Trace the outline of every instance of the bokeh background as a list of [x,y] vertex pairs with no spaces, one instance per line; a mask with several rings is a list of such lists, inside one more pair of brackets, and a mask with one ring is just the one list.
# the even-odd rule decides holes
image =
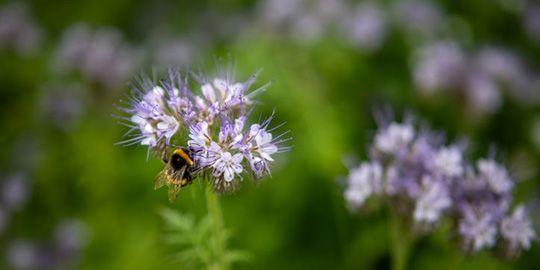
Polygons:
[[[234,58],[238,77],[242,81],[259,68],[263,70],[257,85],[272,81],[270,89],[260,95],[256,114],[269,115],[275,109],[278,123],[285,121],[293,136],[293,150],[276,158],[272,178],[256,185],[247,180],[235,194],[221,197],[225,225],[233,234],[228,246],[249,252],[249,259],[233,266],[237,269],[385,269],[390,268],[386,211],[379,206],[357,214],[349,213],[343,200],[341,177],[347,173],[346,165],[352,158],[363,159],[376,128],[372,111],[391,107],[398,118],[410,112],[432,128],[444,131],[450,140],[468,138],[472,157],[495,155],[507,165],[519,183],[516,200],[528,202],[538,230],[540,205],[538,201],[540,148],[540,5],[532,0],[429,1],[425,0],[347,1],[333,0],[103,1],[38,0],[3,2],[0,7],[0,269],[187,269],[182,264],[170,259],[176,248],[166,244],[164,222],[158,212],[165,207],[198,217],[205,214],[204,184],[196,182],[173,204],[168,203],[165,190],[152,190],[152,179],[163,166],[157,158],[146,158],[146,148],[115,146],[126,130],[112,116],[119,113],[115,105],[128,91],[127,82],[141,72],[163,72],[168,65],[213,71],[216,58]],[[501,261],[487,252],[464,257],[445,224],[434,233],[417,241],[409,265],[410,269],[540,269],[537,243],[515,261]]]

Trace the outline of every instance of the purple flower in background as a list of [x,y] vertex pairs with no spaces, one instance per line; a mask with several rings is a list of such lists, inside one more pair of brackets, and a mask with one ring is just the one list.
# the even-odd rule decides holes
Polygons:
[[463,174],[462,159],[462,153],[457,147],[453,146],[454,147],[443,147],[437,151],[433,158],[433,169],[435,174],[439,174],[444,177],[450,178],[457,177],[461,176]]
[[183,67],[189,65],[202,54],[207,45],[203,38],[198,37],[178,38],[171,38],[172,33],[162,33],[160,32],[155,34],[151,35],[148,46],[151,52],[152,60],[158,66],[179,66]]
[[0,10],[0,48],[8,48],[13,50],[22,55],[32,55],[40,48],[42,39],[42,31],[40,27],[29,15],[27,6],[23,3],[19,2],[15,3],[15,2],[4,6]]
[[85,90],[82,85],[76,84],[48,84],[42,88],[42,95],[40,101],[40,106],[44,117],[48,120],[52,122],[55,126],[64,131],[69,131],[75,126],[86,108],[85,99]]
[[29,192],[26,179],[22,174],[15,174],[9,176],[2,181],[1,186],[1,201],[3,206],[8,210],[12,211],[16,211],[20,209],[23,205],[29,196]]
[[253,88],[259,72],[257,72],[244,81],[236,80],[233,67],[231,63],[225,70],[218,70],[217,74],[211,76],[199,73],[193,75],[196,92],[191,90],[187,77],[176,70],[170,70],[168,78],[157,83],[147,78],[141,78],[134,89],[134,93],[123,110],[130,115],[122,118],[131,129],[126,135],[131,137],[120,143],[145,145],[160,155],[166,154],[168,148],[179,144],[188,146],[195,164],[195,170],[200,175],[210,178],[216,191],[228,191],[234,189],[245,173],[249,174],[258,179],[270,174],[270,163],[274,161],[273,154],[289,150],[281,144],[291,140],[286,137],[287,131],[275,137],[273,131],[280,126],[269,128],[274,115],[260,123],[247,126],[246,122],[253,107],[256,103],[255,97],[267,88],[268,84]]
[[265,0],[260,2],[260,8],[259,6],[260,17],[266,25],[270,27],[277,28],[284,26],[288,22],[294,18],[299,11],[300,13],[302,0]]
[[530,104],[534,104],[540,99],[540,95],[538,81],[538,74],[530,69],[518,55],[513,52],[503,48],[493,47],[485,47],[478,52],[475,61],[484,72],[495,80],[507,90],[510,97],[519,102],[526,105]]
[[422,179],[422,190],[416,202],[413,217],[416,222],[432,224],[437,222],[440,218],[443,212],[450,207],[452,203],[447,184],[439,180],[434,179],[428,175],[424,175]]
[[9,223],[9,213],[1,207],[0,208],[0,235],[2,234],[7,227]]
[[363,50],[370,51],[378,49],[382,44],[386,36],[386,20],[382,10],[372,3],[363,3],[352,9],[351,14],[345,16],[343,20],[344,35],[350,40],[352,44]]
[[459,81],[463,74],[466,63],[466,55],[457,44],[448,41],[429,44],[421,48],[417,53],[417,57],[413,67],[413,75],[415,84],[421,92],[428,94],[435,92],[433,91],[451,89],[460,83]]
[[63,72],[70,71],[77,71],[86,79],[92,82],[99,83],[109,88],[114,88],[125,82],[138,65],[140,60],[140,55],[134,48],[123,39],[120,32],[113,28],[103,28],[93,29],[86,25],[82,24],[77,24],[66,30],[58,46],[53,64],[56,69]]
[[86,246],[89,232],[87,226],[82,222],[78,220],[64,220],[57,225],[55,231],[54,235],[55,249],[56,256],[60,257],[63,262],[67,264],[67,261],[75,261],[85,246]]
[[484,213],[480,212],[476,212],[470,208],[466,207],[464,210],[464,217],[460,220],[459,227],[459,231],[463,239],[467,249],[471,249],[476,252],[484,248],[490,248],[495,244],[497,235],[497,226],[489,212]]
[[421,0],[400,0],[395,2],[393,9],[394,9],[396,24],[401,27],[410,34],[414,34],[415,39],[418,35],[427,36],[432,36],[439,32],[443,25],[445,19],[439,6],[436,5],[436,2]]
[[9,266],[13,269],[39,269],[41,266],[43,270],[42,260],[39,248],[34,244],[28,241],[19,240],[12,243],[9,246],[6,253],[6,260]]
[[518,205],[515,209],[513,213],[502,220],[500,227],[501,234],[504,239],[508,242],[509,249],[511,253],[519,253],[520,250],[529,250],[532,240],[536,239],[536,234],[532,227],[532,224],[529,218],[523,205]]
[[454,42],[448,41],[440,41],[431,43],[417,51],[413,63],[413,79],[416,86],[423,94],[430,94],[445,91],[459,99],[464,99],[468,110],[478,116],[488,113],[493,113],[502,105],[502,98],[506,92],[511,99],[523,105],[536,104],[540,98],[540,78],[537,72],[530,68],[517,54],[502,48],[488,46],[471,53],[467,52]]
[[385,154],[397,154],[408,148],[410,142],[414,139],[415,133],[413,127],[409,124],[400,124],[394,122],[380,132],[378,132],[375,138],[375,149]]
[[524,27],[528,35],[533,39],[538,42],[540,42],[540,5],[531,2],[525,9],[525,13],[523,17],[523,21]]
[[80,255],[86,245],[87,229],[83,222],[72,220],[67,220],[59,223],[51,241],[41,242],[35,242],[24,240],[16,240],[9,243],[6,253],[6,261],[11,269],[19,269],[23,270],[30,269],[72,269],[78,261]]
[[344,1],[338,0],[317,0],[313,1],[299,0],[286,1],[280,0],[266,0],[261,2],[259,9],[261,24],[276,34],[281,34],[299,41],[305,41],[312,42],[320,39],[323,35],[327,34],[339,24],[341,19],[345,17],[347,8]]
[[363,163],[356,168],[352,169],[348,177],[348,185],[344,195],[351,208],[355,209],[360,208],[368,197],[375,193],[380,193],[382,188],[382,167],[376,163]]
[[414,221],[414,228],[427,229],[414,232],[427,232],[435,229],[442,219],[449,218],[454,220],[455,228],[463,243],[465,250],[475,252],[494,247],[501,238],[508,243],[507,253],[513,254],[530,247],[530,243],[536,236],[528,217],[522,207],[517,207],[512,215],[508,212],[512,204],[512,193],[514,182],[506,168],[492,159],[480,159],[475,163],[467,163],[464,146],[456,144],[445,145],[443,133],[430,131],[426,128],[418,131],[411,120],[403,123],[382,121],[369,150],[372,159],[350,170],[344,194],[344,199],[352,211],[361,208],[369,197],[388,199],[389,205],[399,210],[396,212]]
[[501,194],[509,192],[513,187],[513,183],[508,174],[505,168],[498,164],[492,160],[486,160],[482,159],[477,162],[477,166],[479,174],[479,177],[483,178],[487,182],[489,187],[496,193]]
[[501,106],[502,100],[500,88],[495,79],[490,76],[484,71],[478,68],[474,68],[469,73],[466,79],[464,92],[467,98],[473,110],[479,113],[494,113]]

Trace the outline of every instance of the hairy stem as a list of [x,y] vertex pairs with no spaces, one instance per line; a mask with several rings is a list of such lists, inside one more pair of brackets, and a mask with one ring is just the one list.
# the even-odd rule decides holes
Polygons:
[[410,250],[411,240],[410,228],[407,227],[406,221],[402,219],[396,211],[391,211],[391,218],[389,222],[389,234],[391,252],[392,264],[392,269],[397,270],[404,270],[407,268],[408,258]]
[[206,189],[207,208],[212,221],[214,237],[215,242],[216,246],[217,266],[216,268],[220,270],[228,270],[228,265],[227,261],[225,257],[225,235],[223,222],[223,218],[220,204],[218,196],[214,191],[210,185]]

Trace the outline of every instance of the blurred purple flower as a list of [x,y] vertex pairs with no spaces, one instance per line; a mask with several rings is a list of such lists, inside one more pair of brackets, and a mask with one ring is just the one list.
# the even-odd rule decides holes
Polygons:
[[81,85],[75,84],[70,85],[70,84],[65,85],[59,84],[48,84],[42,88],[42,96],[40,101],[40,105],[45,117],[61,130],[68,131],[72,129],[79,119],[85,110],[84,95],[84,90]]
[[2,207],[0,207],[0,236],[8,226],[9,224],[9,219],[10,217],[8,212]]
[[415,132],[413,128],[410,124],[401,124],[393,122],[385,128],[379,132],[377,134],[375,138],[375,149],[380,152],[384,154],[393,155],[398,155],[407,149],[415,136]]
[[477,162],[477,166],[479,174],[479,177],[483,178],[484,180],[492,190],[494,192],[498,194],[503,194],[511,191],[514,185],[507,172],[506,169],[492,160],[486,160],[482,159]]
[[187,66],[191,64],[196,58],[197,60],[199,54],[201,54],[201,50],[203,45],[195,42],[191,39],[183,39],[179,38],[175,39],[156,38],[151,46],[153,47],[153,56],[154,60],[158,66]]
[[369,2],[360,4],[352,9],[351,13],[343,18],[344,36],[350,40],[352,44],[356,46],[362,50],[371,51],[378,49],[382,44],[386,36],[386,19],[382,10],[374,4]]
[[529,218],[523,205],[518,205],[515,209],[513,213],[502,220],[500,228],[502,237],[508,242],[509,253],[510,252],[514,254],[518,253],[522,250],[529,250],[532,240],[536,239],[536,234],[532,227],[532,224]]
[[84,223],[76,220],[66,220],[58,224],[54,236],[52,243],[45,242],[39,243],[23,240],[16,240],[10,243],[7,249],[6,256],[6,260],[9,266],[13,269],[29,270],[30,269],[71,269],[77,263],[82,251],[86,245],[86,241],[88,232]]
[[76,261],[81,252],[84,248],[86,246],[89,232],[87,226],[83,222],[76,220],[65,220],[57,225],[54,235],[56,254],[64,264],[70,261]]
[[260,16],[265,24],[272,28],[278,28],[284,26],[288,21],[292,20],[301,9],[302,0],[264,0],[260,2],[259,10]]
[[380,193],[382,190],[382,167],[377,163],[366,163],[366,162],[355,168],[352,169],[348,177],[348,186],[344,194],[346,200],[352,209],[360,208],[368,197],[375,193]]
[[44,269],[41,259],[42,260],[39,248],[34,244],[28,241],[19,240],[10,244],[7,249],[6,254],[6,260],[9,266],[13,269],[19,270],[38,269]]
[[435,2],[422,0],[398,0],[400,1],[395,1],[393,9],[395,14],[395,22],[397,26],[403,28],[408,34],[412,34],[414,38],[418,38],[418,35],[427,37],[428,36],[433,36],[439,32],[443,26],[445,19],[440,8]]
[[6,209],[12,211],[16,211],[20,209],[26,201],[29,195],[27,180],[25,178],[22,174],[15,174],[7,177],[1,184],[1,190],[2,194],[1,196],[1,200]]
[[540,42],[540,5],[537,4],[539,3],[532,3],[532,0],[527,6],[525,10],[523,19],[524,27],[527,33],[530,37],[532,39],[538,42]]
[[267,28],[278,34],[283,34],[296,40],[301,41],[314,41],[319,39],[324,35],[329,33],[331,29],[337,25],[340,19],[344,17],[344,12],[346,8],[345,2],[341,0],[317,0],[313,1],[297,0],[288,1],[276,0],[267,0],[260,3],[259,10],[261,23]]
[[[527,216],[520,207],[510,216],[508,212],[512,203],[512,193],[514,182],[506,168],[492,159],[480,159],[474,164],[466,163],[464,144],[445,145],[443,133],[424,129],[416,131],[412,121],[384,123],[384,118],[375,136],[373,144],[370,148],[371,159],[350,170],[344,195],[345,200],[352,211],[362,207],[369,196],[388,198],[391,207],[396,207],[401,215],[405,215],[414,221],[415,228],[435,229],[444,217],[454,219],[455,228],[463,241],[466,250],[475,252],[495,246],[500,233],[511,245],[509,252],[514,252],[523,248],[527,249],[535,235]],[[517,229],[523,234],[518,235]]]
[[537,104],[540,99],[540,75],[531,69],[515,54],[505,49],[493,47],[486,47],[474,53],[466,53],[455,43],[447,41],[433,43],[417,51],[413,67],[413,77],[416,87],[424,94],[431,94],[445,90],[457,98],[463,99],[469,111],[481,116],[487,113],[493,113],[501,106],[504,93],[517,102],[523,105]]
[[486,47],[479,51],[477,55],[477,62],[482,69],[490,76],[499,82],[507,90],[509,95],[517,101],[525,105],[536,104],[540,98],[540,93],[539,76],[537,72],[534,72],[526,66],[522,59],[517,55],[510,51],[502,48],[492,47]]
[[5,5],[0,9],[0,48],[8,48],[14,50],[22,55],[30,55],[35,54],[38,49],[40,48],[42,39],[42,30],[38,24],[31,18],[26,5],[21,2],[13,2],[13,3]]
[[114,88],[125,82],[137,67],[141,59],[139,52],[137,51],[123,39],[120,32],[113,28],[104,28],[92,29],[88,26],[83,24],[77,24],[66,30],[56,50],[54,65],[59,71],[76,71],[83,75],[84,78],[92,82],[99,83],[109,88]]
[[469,73],[466,79],[465,86],[465,93],[468,100],[472,105],[472,109],[479,114],[490,113],[494,113],[501,106],[502,100],[500,89],[496,81],[484,72],[477,69],[472,69]]
[[430,44],[421,48],[417,53],[417,57],[413,67],[413,75],[415,84],[419,90],[426,94],[430,94],[439,90],[446,90],[454,88],[460,83],[466,64],[466,55],[457,44],[449,41]]
[[495,244],[497,235],[497,226],[489,212],[476,212],[468,207],[463,210],[464,216],[460,221],[459,226],[459,231],[464,240],[465,248],[477,252],[484,248],[490,248]]
[[439,149],[436,153],[433,158],[433,169],[435,173],[448,178],[460,177],[463,173],[462,157],[463,153],[455,146],[451,147],[443,147]]
[[452,203],[447,184],[428,175],[424,175],[422,179],[422,190],[416,202],[413,217],[416,222],[431,224],[438,222],[441,217],[442,213],[452,205]]

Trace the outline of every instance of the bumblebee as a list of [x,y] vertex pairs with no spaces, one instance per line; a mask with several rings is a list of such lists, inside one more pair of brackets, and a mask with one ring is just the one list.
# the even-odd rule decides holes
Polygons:
[[176,199],[181,189],[186,186],[192,183],[192,175],[194,164],[191,151],[187,148],[181,147],[175,149],[170,156],[164,155],[163,160],[166,165],[164,169],[157,175],[154,181],[154,190],[166,185],[169,187],[168,193],[169,201],[172,202]]

